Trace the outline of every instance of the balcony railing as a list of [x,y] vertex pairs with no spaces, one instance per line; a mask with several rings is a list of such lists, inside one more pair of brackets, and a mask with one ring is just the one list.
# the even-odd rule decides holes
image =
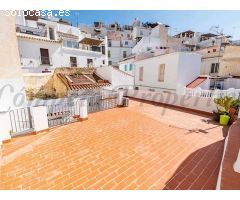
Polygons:
[[44,37],[48,36],[47,35],[47,30],[44,28],[37,28],[26,26],[20,25],[16,25],[16,32],[30,34],[30,35],[34,35]]

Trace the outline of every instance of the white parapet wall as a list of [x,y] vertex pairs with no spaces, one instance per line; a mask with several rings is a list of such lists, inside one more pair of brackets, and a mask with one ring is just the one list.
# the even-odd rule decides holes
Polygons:
[[31,107],[31,111],[33,122],[34,129],[35,131],[39,131],[43,130],[48,129],[48,122],[47,111],[47,107],[45,106],[38,106],[36,107]]
[[217,108],[212,98],[208,98],[193,96],[188,96],[180,95],[175,93],[167,92],[155,92],[138,90],[128,89],[126,93],[125,94],[126,96],[150,101],[155,102],[172,105],[185,108],[201,111],[210,113]]
[[116,67],[109,66],[105,66],[103,67],[98,67],[96,70],[97,74],[101,76],[103,78],[107,80],[111,83],[111,88],[108,89],[126,88],[130,88],[129,87],[133,88],[134,82],[134,78],[133,76],[126,73],[120,70],[115,68]]

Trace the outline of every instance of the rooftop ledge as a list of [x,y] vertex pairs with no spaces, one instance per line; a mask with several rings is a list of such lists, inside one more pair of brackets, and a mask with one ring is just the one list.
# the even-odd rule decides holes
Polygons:
[[239,190],[240,188],[240,130],[240,117],[230,128],[228,133],[228,137],[226,138],[223,157],[219,174],[218,181],[217,189],[226,190]]

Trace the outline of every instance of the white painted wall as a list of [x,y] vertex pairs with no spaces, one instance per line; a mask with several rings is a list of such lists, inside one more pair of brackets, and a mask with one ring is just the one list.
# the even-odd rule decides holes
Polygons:
[[133,28],[133,30],[132,35],[134,39],[137,37],[142,37],[149,36],[151,33],[151,28],[148,28],[137,26]]
[[111,63],[115,65],[124,58],[123,56],[123,52],[126,51],[127,56],[131,55],[132,51],[132,48],[128,47],[122,47],[118,46],[114,47],[114,46],[112,47],[108,47],[108,49],[110,52],[110,58],[109,56],[108,60],[113,62]]
[[0,37],[0,95],[0,143],[4,140],[10,138],[10,131],[11,129],[8,110],[23,106],[25,102],[25,95],[23,78],[22,78],[20,62],[18,50],[18,44],[16,36],[15,17],[7,16],[4,13],[4,11],[0,11],[0,27],[1,25]]
[[177,54],[179,55],[178,59],[178,68],[177,81],[177,85],[178,89],[180,89],[190,83],[190,82],[198,77],[200,73],[201,63],[201,55],[194,53],[185,53],[181,52]]
[[102,77],[110,82],[111,82],[111,88],[109,89],[114,89],[119,87],[120,88],[128,88],[128,86],[132,87],[134,82],[134,77],[125,73],[120,71],[120,70],[113,68],[115,67],[107,66],[103,66],[105,67],[101,67],[97,68],[97,74],[98,74]]
[[[193,53],[189,53],[177,52],[179,53],[174,53],[157,56],[134,62],[135,66],[135,85],[138,86],[145,86],[145,87],[162,89],[171,90],[177,90],[182,87],[183,87],[188,83],[197,78],[200,72],[200,67],[201,59],[200,55]],[[165,64],[165,74],[163,83],[158,81],[159,69],[160,64]],[[143,81],[139,81],[139,70],[140,66],[144,68],[143,77]]]
[[35,131],[40,131],[48,128],[48,122],[47,111],[47,107],[45,106],[40,106],[36,107],[32,107],[30,108],[33,121],[33,126]]
[[22,107],[25,106],[26,100],[25,91],[24,82],[22,77],[18,78],[10,79],[0,79],[0,112],[8,111],[9,110]]
[[[103,60],[105,60],[106,56],[99,52],[95,52],[86,50],[76,49],[72,48],[62,47],[61,43],[55,43],[42,41],[34,40],[19,38],[19,52],[21,59],[22,67],[29,68],[42,68],[42,70],[46,68],[67,67],[71,66],[70,65],[70,56],[78,57],[77,58],[77,65],[80,67],[86,67],[87,65],[87,60],[88,58],[93,60],[93,66],[96,67],[103,65]],[[50,66],[45,65],[41,65],[40,60],[40,48],[44,48],[49,50],[50,61],[52,65]]]
[[211,98],[197,97],[179,95],[175,93],[154,92],[148,91],[136,90],[128,89],[125,95],[129,97],[132,97],[145,100],[167,104],[178,106],[185,108],[187,108],[197,110],[211,113],[212,111],[216,109],[216,105],[215,104]]
[[[40,58],[41,56],[40,52],[40,48],[43,48],[48,49],[49,53],[50,61],[53,65],[51,66],[56,67],[60,67],[62,66],[61,55],[62,55],[61,51],[61,47],[60,43],[45,42],[43,41],[33,40],[21,38],[18,38],[19,50],[19,52],[21,60],[22,67],[27,67],[36,68],[41,67],[41,62]],[[43,69],[47,66],[42,66],[42,70]]]
[[92,59],[93,61],[93,65],[94,67],[98,67],[104,65],[103,62],[104,59],[105,61],[105,55],[104,55],[100,52],[96,52],[85,50],[70,48],[62,47],[61,49],[61,53],[62,53],[60,61],[61,61],[61,66],[70,66],[70,56],[78,57],[77,58],[77,65],[80,67],[86,67],[87,65],[87,59]]

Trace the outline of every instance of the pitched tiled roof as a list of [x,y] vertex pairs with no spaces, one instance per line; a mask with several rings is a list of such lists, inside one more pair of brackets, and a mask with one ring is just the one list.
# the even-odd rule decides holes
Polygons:
[[198,86],[202,83],[208,78],[206,77],[199,77],[197,78],[190,83],[185,87],[189,88],[194,88]]
[[109,81],[101,79],[97,74],[93,72],[91,75],[91,73],[87,74],[69,74],[57,73],[58,78],[59,77],[69,90],[76,90],[91,89],[102,88],[100,87],[110,86],[110,85]]

